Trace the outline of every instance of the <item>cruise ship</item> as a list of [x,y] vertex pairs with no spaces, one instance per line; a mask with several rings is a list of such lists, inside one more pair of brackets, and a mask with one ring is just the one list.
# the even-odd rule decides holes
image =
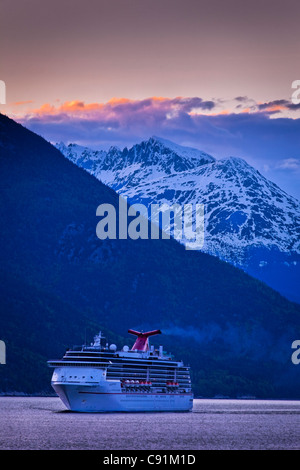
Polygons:
[[141,332],[129,329],[129,333],[136,336],[136,340],[132,348],[125,346],[120,350],[113,344],[103,343],[104,338],[100,332],[90,345],[75,346],[67,351],[61,360],[48,360],[48,365],[54,369],[51,381],[51,385],[66,407],[70,410],[80,412],[119,412],[190,411],[193,406],[193,395],[191,386],[190,369],[180,361],[175,361],[172,356],[164,351],[162,345],[156,350],[149,342],[149,337],[160,334],[160,330]]

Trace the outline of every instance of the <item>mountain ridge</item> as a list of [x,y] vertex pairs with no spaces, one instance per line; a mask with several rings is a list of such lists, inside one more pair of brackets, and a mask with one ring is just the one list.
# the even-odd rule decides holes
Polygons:
[[[130,149],[108,151],[105,158],[90,160],[91,151],[85,147],[84,162],[74,158],[73,147],[58,147],[66,157],[89,172],[133,203],[138,202],[148,206],[152,203],[179,204],[190,204],[203,203],[205,207],[205,242],[203,251],[213,255],[242,269],[267,283],[293,300],[300,301],[300,296],[296,285],[300,275],[300,202],[266,178],[243,159],[232,156],[217,160],[201,151],[197,151],[202,158],[191,159],[186,148],[173,144],[172,150],[168,149],[168,141],[152,137],[147,141],[135,145]],[[184,149],[183,156],[178,152],[174,158],[175,148]],[[174,160],[173,166],[169,163],[169,159]]]

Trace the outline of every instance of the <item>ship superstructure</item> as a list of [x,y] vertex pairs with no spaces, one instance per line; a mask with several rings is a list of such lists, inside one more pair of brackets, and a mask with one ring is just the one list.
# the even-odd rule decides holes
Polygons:
[[132,348],[125,346],[119,351],[114,344],[102,346],[103,337],[101,332],[94,337],[94,341],[89,346],[85,345],[68,349],[62,359],[48,361],[48,365],[54,368],[51,384],[67,408],[74,411],[98,412],[119,411],[188,411],[192,409],[193,401],[189,367],[185,366],[182,361],[175,361],[172,356],[164,351],[161,345],[158,350],[149,345],[149,337],[160,334],[160,330],[145,332],[140,332],[133,330],[127,331],[136,336],[136,340]]

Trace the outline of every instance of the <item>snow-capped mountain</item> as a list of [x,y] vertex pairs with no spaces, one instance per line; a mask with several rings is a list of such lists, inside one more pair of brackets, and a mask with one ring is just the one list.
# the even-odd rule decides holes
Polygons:
[[152,137],[148,141],[135,145],[130,149],[121,150],[116,147],[111,147],[108,152],[102,151],[96,151],[73,144],[66,145],[62,143],[55,145],[69,160],[89,171],[100,180],[125,195],[122,191],[131,187],[133,188],[139,185],[141,181],[146,182],[150,182],[165,176],[179,173],[197,168],[202,165],[216,161],[213,157],[199,150],[187,147],[183,147],[163,139]]
[[56,146],[66,157],[85,169],[122,195],[127,197],[130,203],[141,202],[147,205],[154,203],[178,204],[197,203],[204,203],[205,217],[205,239],[203,251],[216,256],[241,268],[269,284],[290,298],[298,300],[298,286],[300,270],[300,202],[286,193],[243,160],[239,158],[231,157],[219,160],[199,150],[181,146],[160,138],[153,137],[146,141],[135,145],[130,149],[120,149],[113,147],[107,151],[96,151],[73,144],[66,146],[61,143]]
[[82,167],[87,170],[93,174],[99,166],[101,166],[102,161],[105,157],[107,152],[101,150],[97,151],[93,151],[86,147],[80,146],[76,144],[70,144],[67,146],[61,142],[60,144],[56,144],[56,147],[63,153],[65,157],[72,161],[78,166]]

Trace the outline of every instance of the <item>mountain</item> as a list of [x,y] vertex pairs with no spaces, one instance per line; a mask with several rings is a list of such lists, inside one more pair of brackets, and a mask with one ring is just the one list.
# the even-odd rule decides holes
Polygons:
[[107,184],[115,185],[118,180],[123,187],[127,182],[131,188],[139,183],[140,179],[146,180],[150,182],[163,176],[194,169],[204,164],[216,161],[212,156],[193,148],[179,146],[169,141],[153,137],[148,141],[142,143],[134,146],[129,151],[126,147],[123,151],[116,147],[111,147],[108,152],[91,150],[91,149],[73,144],[66,145],[62,143],[55,145],[66,157],[78,165],[93,173],[97,178],[103,180]]
[[181,204],[189,204],[203,203],[205,210],[205,242],[203,251],[231,263],[268,284],[292,300],[300,302],[299,284],[300,274],[300,202],[282,190],[278,186],[267,179],[242,159],[233,157],[218,160],[198,150],[186,148],[157,137],[153,137],[147,141],[124,150],[112,148],[107,152],[97,152],[72,144],[66,146],[62,143],[57,146],[66,157],[89,172],[127,198],[131,202],[142,202],[148,206],[152,203]]
[[1,257],[0,280],[0,338],[7,344],[7,365],[0,365],[0,391],[49,393],[51,371],[45,366],[48,359],[62,356],[67,347],[89,340],[101,329],[109,340],[121,347],[125,343],[132,345],[133,340],[127,336],[127,329],[161,329],[163,334],[159,339],[166,349],[191,366],[194,391],[197,396],[228,395],[232,396],[253,395],[260,397],[299,397],[299,371],[291,360],[291,344],[298,336],[300,324],[300,308],[264,284],[231,265],[205,253],[185,250],[184,246],[172,239],[99,239],[96,235],[97,218],[95,209],[102,203],[118,206],[119,197],[116,192],[68,160],[52,145],[7,117],[0,114],[0,172],[1,184],[0,213],[2,226],[0,234]]

